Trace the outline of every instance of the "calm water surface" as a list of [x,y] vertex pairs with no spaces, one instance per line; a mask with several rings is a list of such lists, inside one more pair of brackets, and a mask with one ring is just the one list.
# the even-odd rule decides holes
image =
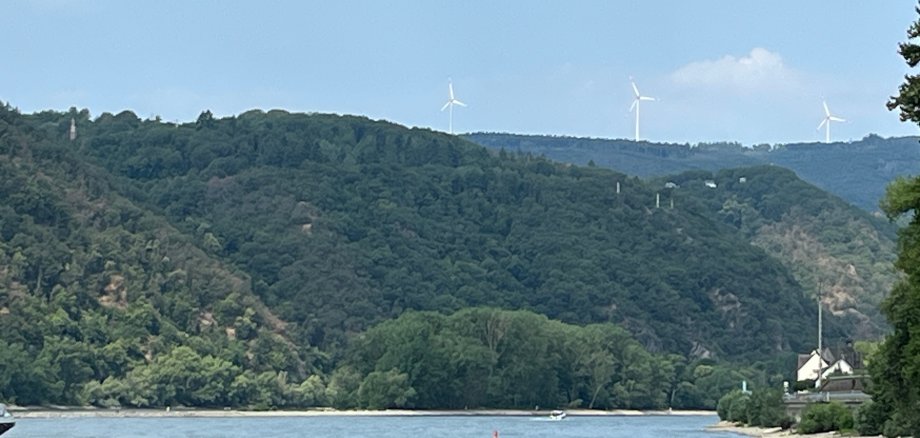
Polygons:
[[195,437],[266,437],[289,438],[297,437],[342,438],[491,438],[494,430],[499,431],[501,438],[527,437],[537,438],[650,437],[709,437],[730,438],[740,436],[723,432],[707,432],[704,428],[717,422],[717,416],[576,417],[570,417],[562,421],[551,421],[543,418],[525,417],[344,417],[173,418],[84,418],[22,419],[2,438],[33,437],[66,437],[83,438],[122,437],[126,438]]

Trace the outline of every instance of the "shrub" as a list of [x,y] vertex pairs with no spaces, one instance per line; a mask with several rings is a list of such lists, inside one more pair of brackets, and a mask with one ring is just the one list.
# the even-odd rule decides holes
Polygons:
[[888,410],[881,404],[871,401],[867,401],[857,410],[854,416],[855,429],[860,435],[867,436],[876,436],[882,433],[885,422],[888,418]]
[[794,423],[794,419],[786,415],[782,397],[782,392],[778,390],[765,389],[754,391],[751,395],[745,394],[738,390],[731,391],[720,399],[717,406],[717,412],[721,420],[744,423],[752,426],[779,427],[787,429]]
[[895,412],[883,425],[882,432],[885,437],[892,437],[911,436],[910,428],[906,419],[902,416],[900,412]]
[[738,390],[733,390],[721,398],[717,405],[717,412],[721,420],[733,422],[748,423],[749,413],[750,396]]
[[829,403],[818,403],[807,406],[803,413],[798,429],[800,433],[808,434],[832,431],[853,428],[853,416],[849,409],[841,404],[834,402]]
[[793,385],[793,390],[797,392],[800,391],[806,391],[814,389],[815,385],[815,380],[802,380],[800,381],[796,381]]
[[745,423],[748,421],[750,404],[750,396],[743,394],[741,396],[734,399],[729,407],[728,416],[728,421]]
[[729,411],[731,406],[735,399],[743,396],[742,392],[738,389],[731,391],[720,398],[717,404],[717,413],[720,419],[724,421],[729,421]]
[[788,415],[785,415],[783,419],[779,422],[778,427],[779,427],[784,430],[787,430],[791,428],[795,425],[796,421],[797,420],[793,417]]
[[748,423],[753,426],[774,427],[781,427],[785,424],[789,424],[789,418],[786,414],[781,391],[777,389],[756,390],[752,395],[751,400],[751,405],[749,410]]

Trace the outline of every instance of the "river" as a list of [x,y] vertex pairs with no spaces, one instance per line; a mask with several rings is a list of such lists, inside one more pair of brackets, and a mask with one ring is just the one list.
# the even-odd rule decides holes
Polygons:
[[483,416],[401,417],[317,416],[313,417],[237,417],[215,418],[164,417],[132,418],[90,417],[68,418],[24,418],[2,438],[32,437],[71,438],[167,438],[269,437],[286,438],[301,437],[336,438],[491,438],[494,431],[498,431],[501,438],[527,437],[532,438],[581,438],[710,437],[730,438],[740,436],[729,433],[707,431],[706,427],[719,421],[716,416],[632,416],[570,417],[561,421],[531,417]]

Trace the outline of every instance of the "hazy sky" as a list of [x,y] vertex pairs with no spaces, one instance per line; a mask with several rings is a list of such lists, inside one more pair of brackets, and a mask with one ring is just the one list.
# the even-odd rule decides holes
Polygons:
[[93,115],[130,109],[145,118],[158,114],[166,120],[193,120],[205,108],[223,116],[255,108],[356,114],[447,131],[447,113],[438,111],[447,98],[447,80],[452,77],[458,98],[470,106],[454,111],[455,132],[488,131],[622,138],[633,137],[629,76],[634,76],[642,93],[661,100],[642,105],[642,136],[653,141],[691,142],[731,140],[748,144],[821,140],[822,98],[826,98],[832,112],[849,121],[832,126],[833,139],[859,139],[871,132],[886,136],[920,134],[916,126],[903,123],[883,106],[908,70],[896,51],[909,24],[917,18],[914,0],[632,1],[282,1],[175,1],[5,0],[0,3],[0,98],[27,113],[44,109],[89,108]]

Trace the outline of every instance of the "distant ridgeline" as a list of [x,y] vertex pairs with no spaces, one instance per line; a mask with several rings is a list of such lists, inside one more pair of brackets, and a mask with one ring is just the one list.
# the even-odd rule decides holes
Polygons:
[[[480,406],[575,405],[654,407],[682,399],[680,406],[711,406],[714,402],[699,378],[717,393],[738,379],[698,360],[761,362],[772,372],[786,370],[796,354],[813,348],[816,309],[800,273],[770,254],[824,257],[818,267],[840,264],[836,246],[854,241],[839,224],[855,224],[864,238],[879,240],[850,262],[860,277],[868,263],[884,266],[888,232],[861,213],[780,170],[766,167],[744,171],[747,185],[736,187],[738,172],[713,175],[717,189],[697,182],[705,175],[689,173],[673,180],[680,187],[664,192],[662,181],[645,182],[607,169],[566,165],[533,156],[495,152],[456,137],[358,117],[253,111],[219,120],[206,111],[193,123],[177,124],[139,119],[130,111],[90,118],[88,110],[25,114],[0,105],[0,380],[0,398],[22,403],[87,403],[129,406],[197,405],[277,407],[322,405],[439,407],[422,389],[475,380],[497,398],[479,398],[457,387],[443,407],[469,396]],[[578,347],[583,363],[546,358],[545,367],[579,366],[565,374],[581,380],[548,382],[521,361],[533,357],[527,327],[539,327],[541,352],[567,358]],[[829,344],[871,330],[830,314],[825,335]],[[662,382],[640,400],[626,401],[644,382]],[[801,229],[820,249],[794,247]],[[778,185],[790,189],[790,197],[760,195]],[[498,390],[544,384],[518,396]],[[615,324],[625,331],[613,333],[606,326],[575,327],[594,323]],[[810,235],[830,223],[831,235]],[[423,334],[430,334],[409,344],[398,340]],[[411,366],[425,354],[427,369]],[[867,288],[884,281],[867,275]],[[849,307],[872,317],[860,303]]]
[[642,142],[620,139],[616,140],[489,133],[474,133],[463,137],[488,148],[542,155],[554,160],[578,164],[587,164],[592,161],[599,166],[642,177],[664,176],[690,170],[703,170],[714,171],[745,166],[770,164],[792,169],[803,179],[868,211],[875,212],[889,182],[899,175],[917,174],[920,170],[920,137],[882,138],[876,135],[870,135],[857,142],[801,143],[771,146],[765,144],[748,148],[736,143],[702,143],[697,145]]

